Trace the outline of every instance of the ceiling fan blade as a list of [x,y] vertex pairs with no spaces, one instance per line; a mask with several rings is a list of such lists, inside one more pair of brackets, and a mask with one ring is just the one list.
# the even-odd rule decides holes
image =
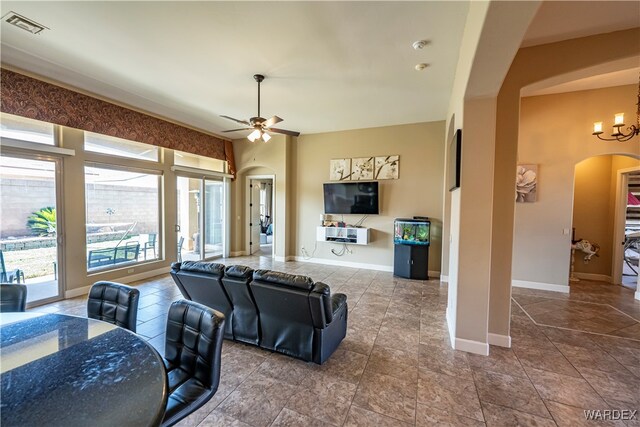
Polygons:
[[242,124],[249,126],[250,126],[250,123],[246,121],[236,119],[225,115],[223,115],[219,116],[236,122]]
[[240,131],[248,130],[252,130],[254,128],[238,128],[240,129],[236,129],[221,131],[224,133]]
[[274,116],[270,118],[263,123],[263,127],[269,128],[270,127],[282,121],[283,121],[283,119],[279,117],[274,115]]
[[297,136],[296,137],[300,135],[300,132],[293,131],[281,129],[274,128],[270,128],[269,127],[268,132],[272,132],[282,134],[293,136]]

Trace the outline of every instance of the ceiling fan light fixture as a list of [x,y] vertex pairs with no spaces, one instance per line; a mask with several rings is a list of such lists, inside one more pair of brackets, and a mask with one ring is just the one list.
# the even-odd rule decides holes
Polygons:
[[255,140],[259,139],[262,135],[261,131],[257,129],[254,130],[254,131],[250,133],[247,137],[251,142],[255,142]]
[[265,143],[269,141],[271,138],[271,137],[268,133],[264,132],[262,136],[262,138]]

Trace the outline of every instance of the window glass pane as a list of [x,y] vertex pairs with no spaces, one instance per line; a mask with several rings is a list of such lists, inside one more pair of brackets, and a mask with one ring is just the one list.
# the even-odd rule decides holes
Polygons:
[[159,147],[151,145],[93,133],[89,132],[85,132],[85,140],[84,147],[86,151],[142,160],[158,161]]
[[205,180],[205,213],[204,211],[205,240],[204,244],[205,248],[205,258],[222,255],[223,233],[224,197],[224,186],[222,181]]
[[88,271],[122,267],[124,265],[148,260],[159,259],[159,198],[160,176],[144,173],[118,170],[89,166],[85,166],[86,201],[87,265]]
[[2,137],[38,143],[50,145],[55,145],[54,134],[54,125],[50,123],[35,120],[9,114],[0,113],[0,136]]
[[178,166],[183,166],[196,168],[225,173],[226,169],[226,161],[221,160],[198,155],[179,151],[175,151],[174,164]]

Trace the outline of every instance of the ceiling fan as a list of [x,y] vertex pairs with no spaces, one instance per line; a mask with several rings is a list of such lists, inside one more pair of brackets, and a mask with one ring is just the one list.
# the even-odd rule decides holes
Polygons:
[[244,130],[254,130],[246,137],[252,142],[260,139],[266,143],[271,137],[268,132],[276,133],[294,136],[299,136],[300,132],[293,131],[271,127],[274,125],[284,120],[277,116],[266,119],[260,116],[260,85],[266,76],[258,74],[253,76],[258,84],[258,112],[257,117],[251,117],[248,121],[236,119],[222,114],[221,117],[228,119],[247,126],[248,127],[223,131],[224,132],[234,132]]

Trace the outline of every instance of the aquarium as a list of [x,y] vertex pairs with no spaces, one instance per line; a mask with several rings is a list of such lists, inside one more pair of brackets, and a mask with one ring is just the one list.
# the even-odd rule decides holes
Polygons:
[[394,223],[394,244],[419,245],[430,245],[430,221],[421,219],[396,219]]

